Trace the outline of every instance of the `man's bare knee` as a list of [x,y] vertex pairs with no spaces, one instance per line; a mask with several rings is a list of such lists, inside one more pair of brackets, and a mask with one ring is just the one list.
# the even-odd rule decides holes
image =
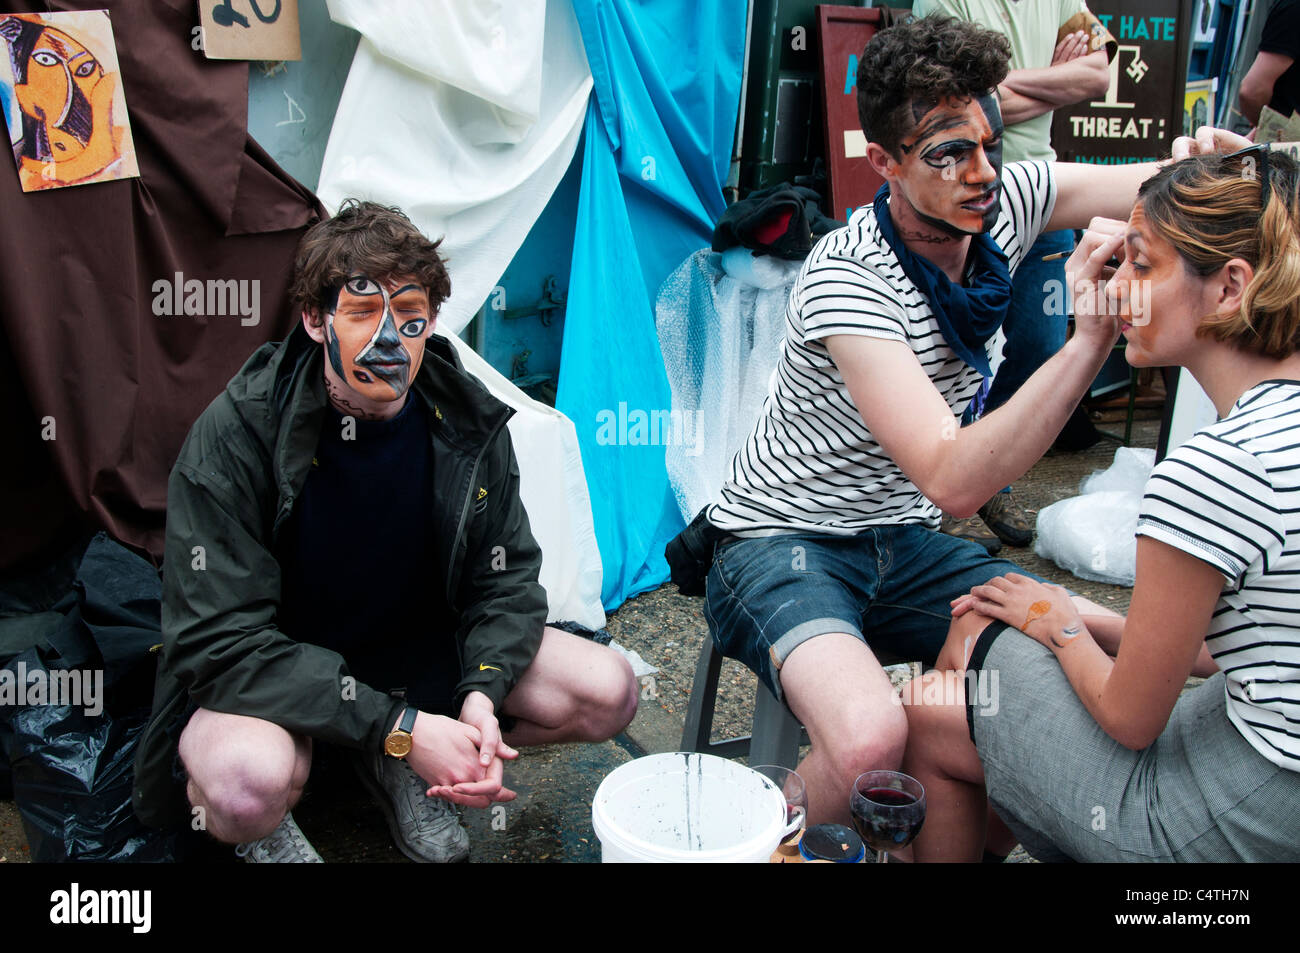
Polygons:
[[809,731],[814,752],[822,756],[845,789],[859,774],[868,770],[897,767],[901,761],[907,738],[907,721],[890,682],[874,655],[861,639],[847,633],[833,633],[803,642],[787,656],[779,677],[789,705]]
[[547,627],[536,657],[504,702],[503,712],[518,719],[519,723],[506,737],[509,744],[605,741],[619,733],[630,723],[637,709],[640,687],[627,660],[616,651],[571,634]]
[[189,778],[187,793],[193,806],[204,809],[207,830],[217,839],[231,843],[254,840],[271,833],[301,793],[310,763],[310,742],[262,720],[200,710],[190,721],[180,739],[179,752]]
[[291,788],[287,783],[281,786],[264,787],[237,779],[222,784],[211,791],[205,791],[191,778],[187,789],[192,805],[204,809],[207,829],[216,839],[229,843],[240,843],[259,839],[271,833],[290,809]]
[[892,704],[887,710],[875,710],[861,718],[857,729],[842,732],[820,739],[835,773],[841,778],[847,793],[847,787],[859,775],[867,771],[880,769],[893,770],[901,764],[907,741],[908,721],[901,704]]
[[576,713],[580,728],[588,741],[607,741],[628,726],[636,715],[637,704],[642,688],[632,672],[632,667],[624,657],[611,651],[599,680],[589,687],[587,696]]

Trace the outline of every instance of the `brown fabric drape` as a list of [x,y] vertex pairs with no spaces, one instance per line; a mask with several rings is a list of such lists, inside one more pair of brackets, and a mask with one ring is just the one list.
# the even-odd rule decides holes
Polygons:
[[[0,570],[10,569],[60,545],[70,535],[96,526],[159,560],[162,547],[168,472],[192,423],[252,352],[265,341],[282,339],[295,322],[286,294],[293,254],[304,229],[324,214],[314,195],[284,172],[247,134],[248,63],[210,61],[191,46],[198,10],[193,0],[85,0],[68,4],[9,0],[3,12],[109,8],[141,178],[23,194],[11,158],[0,156],[0,445],[15,453],[0,470]],[[244,325],[239,314],[155,316],[155,281],[183,279],[259,282],[260,319],[256,325]],[[52,421],[55,439],[42,439]]]

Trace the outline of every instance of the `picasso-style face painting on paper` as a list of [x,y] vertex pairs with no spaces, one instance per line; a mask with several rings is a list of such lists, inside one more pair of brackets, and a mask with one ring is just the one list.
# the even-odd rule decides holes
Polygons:
[[0,98],[22,188],[27,192],[139,176],[111,25],[107,10],[40,14],[0,14]]

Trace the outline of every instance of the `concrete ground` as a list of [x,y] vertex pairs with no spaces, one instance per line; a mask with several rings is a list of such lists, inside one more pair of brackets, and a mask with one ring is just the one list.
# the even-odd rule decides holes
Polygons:
[[[671,583],[630,600],[609,618],[608,629],[619,644],[637,652],[660,672],[644,680],[640,711],[625,733],[608,743],[530,748],[507,771],[507,784],[519,792],[518,800],[486,810],[465,810],[463,819],[472,840],[472,862],[599,862],[601,850],[591,824],[591,803],[599,782],[617,766],[643,754],[677,750],[697,659],[707,632],[701,598],[683,597]],[[327,862],[406,862],[393,846],[381,814],[369,801],[344,758],[324,756],[317,765],[306,796],[293,815]],[[1032,513],[1053,502],[1077,494],[1080,479],[1111,464],[1117,443],[1106,439],[1088,451],[1048,455],[1014,486],[1019,500]],[[722,668],[714,729],[715,739],[748,733],[756,682],[752,674],[737,663],[727,660]],[[1004,549],[1003,554],[1022,566],[1121,612],[1127,611],[1130,589],[1082,581],[1035,556],[1031,549]],[[0,863],[28,861],[28,847],[14,803],[0,800]],[[1158,434],[1158,419],[1137,422],[1132,445],[1153,448]],[[208,849],[203,858],[216,863],[234,862],[232,850]]]

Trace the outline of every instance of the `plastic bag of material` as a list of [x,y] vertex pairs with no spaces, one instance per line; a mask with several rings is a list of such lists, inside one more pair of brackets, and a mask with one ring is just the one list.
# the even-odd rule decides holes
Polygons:
[[785,313],[790,291],[802,263],[753,255],[747,248],[736,248],[720,255],[706,248],[691,255],[661,286],[655,308],[656,325],[672,396],[672,410],[686,438],[667,442],[666,467],[683,519],[688,523],[703,507],[718,500],[735,454],[743,445],[762,410],[785,333]]
[[1080,482],[1079,492],[1084,495],[1105,491],[1115,491],[1142,494],[1146,483],[1154,467],[1155,451],[1151,449],[1120,447],[1116,451],[1112,465],[1104,470],[1096,470]]
[[1082,579],[1132,587],[1135,579],[1136,542],[1135,533],[1144,487],[1154,465],[1154,450],[1119,448],[1112,466],[1103,471],[1096,471],[1081,482],[1080,495],[1049,505],[1038,513],[1036,553]]
[[[10,713],[5,742],[13,773],[13,796],[20,812],[33,862],[89,861],[168,861],[174,859],[170,838],[160,832],[145,828],[135,816],[131,800],[136,742],[147,721],[147,710],[126,716],[114,716],[105,711],[93,716],[85,705],[24,704]],[[35,649],[10,663],[29,678],[35,673],[49,686],[57,678],[87,674],[90,670],[71,670],[61,664],[46,666]]]
[[174,859],[174,839],[167,834],[146,828],[135,816],[131,801],[136,743],[150,715],[155,658],[148,648],[161,641],[159,578],[148,564],[101,533],[92,541],[81,562],[72,593],[56,607],[64,612],[39,642],[0,666],[0,742],[11,765],[13,792],[34,861],[166,861]]

